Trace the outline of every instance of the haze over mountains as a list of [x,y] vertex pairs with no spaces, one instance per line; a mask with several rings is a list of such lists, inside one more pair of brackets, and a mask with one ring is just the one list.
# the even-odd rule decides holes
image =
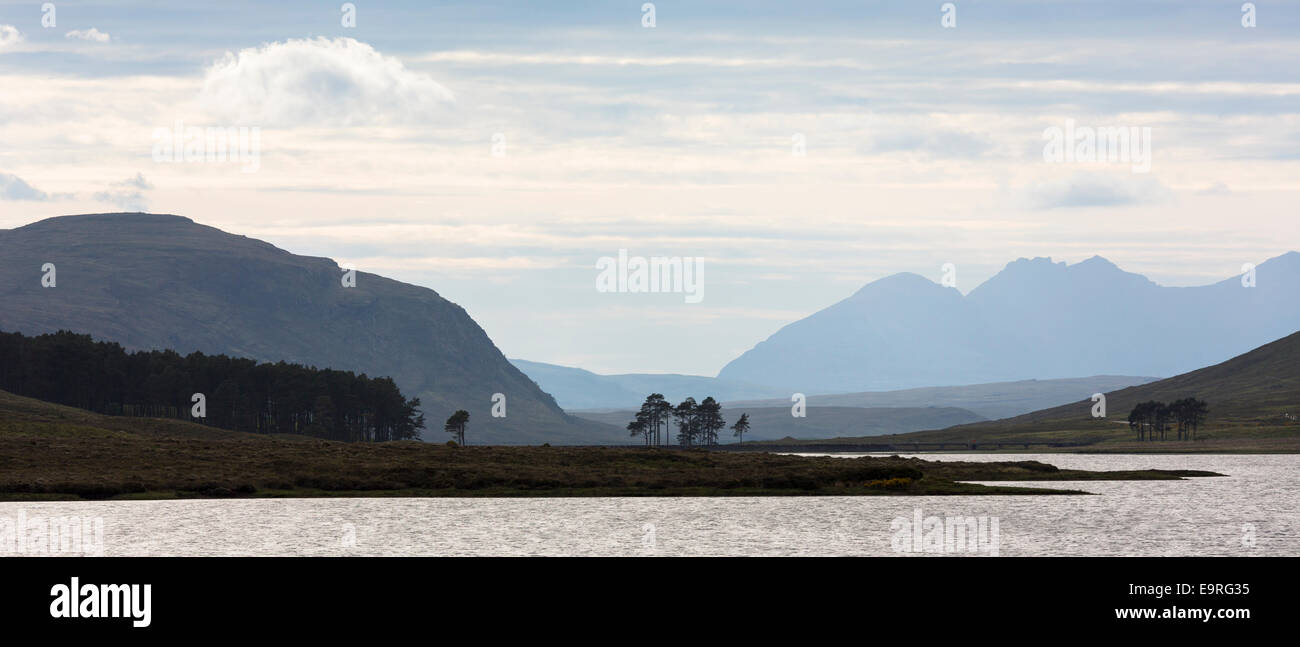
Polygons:
[[[820,411],[828,407],[952,407],[966,410],[985,419],[996,420],[1079,400],[1094,393],[1110,391],[1151,382],[1158,378],[1102,375],[1083,378],[1071,378],[1048,380],[1031,380],[958,386],[917,388],[892,391],[817,395],[807,396],[808,411]],[[727,406],[739,409],[750,407],[788,407],[789,397],[782,400],[726,401]]]
[[[941,428],[981,421],[982,417],[968,410],[955,407],[861,407],[825,406],[809,407],[805,417],[792,417],[790,406],[740,407],[729,406],[724,403],[722,413],[728,425],[733,424],[743,412],[748,414],[751,427],[744,440],[775,440],[785,438],[810,439],[824,439],[849,436],[862,437],[905,433],[927,429]],[[634,417],[635,411],[580,411],[574,415],[609,424],[623,426]],[[728,428],[718,438],[720,444],[736,443],[734,432]],[[670,436],[677,432],[673,429]]]
[[512,363],[554,397],[560,406],[567,410],[622,409],[636,409],[650,393],[662,393],[670,402],[677,403],[690,396],[699,398],[710,395],[721,401],[788,397],[793,391],[776,387],[738,383],[707,376],[672,374],[627,374],[601,375],[583,369],[511,358]]
[[718,374],[719,379],[798,389],[806,393],[835,393],[1109,374],[1169,376],[1214,364],[1294,332],[1300,325],[1300,253],[1290,252],[1256,266],[1256,287],[1244,287],[1240,275],[1210,285],[1186,288],[1163,287],[1137,274],[1126,272],[1099,256],[1071,265],[1042,258],[1017,260],[967,295],[907,272],[869,283],[847,299],[785,327],[728,364]]
[[[342,287],[342,269],[331,259],[295,255],[261,241],[234,235],[177,216],[148,214],[98,214],[52,218],[0,233],[0,330],[37,334],[65,329],[120,343],[131,349],[173,349],[183,354],[196,351],[302,364],[392,377],[406,397],[420,397],[427,420],[425,439],[443,442],[442,422],[457,408],[471,412],[469,442],[510,444],[553,442],[596,444],[627,441],[621,430],[566,415],[535,383],[510,364],[465,310],[428,289],[357,271],[355,287]],[[493,393],[506,395],[506,418],[490,415]],[[56,287],[42,287],[42,266],[54,263]]]

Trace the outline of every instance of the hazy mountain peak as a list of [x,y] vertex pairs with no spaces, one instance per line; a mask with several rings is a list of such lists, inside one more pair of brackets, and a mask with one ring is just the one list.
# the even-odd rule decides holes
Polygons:
[[870,282],[863,286],[849,298],[850,300],[878,293],[903,291],[908,290],[941,288],[942,286],[927,278],[918,274],[910,272],[900,272]]
[[1259,264],[1259,288],[1246,289],[1236,276],[1206,287],[1165,288],[1098,255],[1072,265],[1046,257],[1018,258],[965,296],[915,275],[898,274],[867,285],[854,296],[786,326],[725,366],[719,378],[771,385],[787,384],[810,393],[880,390],[1100,374],[1171,375],[1216,362],[1300,329],[1300,302],[1291,297],[1300,281],[1300,254],[1292,252]]
[[1076,264],[1075,267],[1101,267],[1119,270],[1120,268],[1115,264],[1109,260],[1099,255],[1095,255]]

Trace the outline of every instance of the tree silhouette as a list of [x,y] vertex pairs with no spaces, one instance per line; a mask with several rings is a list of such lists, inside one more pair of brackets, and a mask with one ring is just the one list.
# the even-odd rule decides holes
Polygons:
[[731,427],[734,431],[734,435],[740,437],[739,444],[743,444],[743,435],[749,430],[750,425],[747,413],[742,413],[739,419]]
[[[16,333],[0,333],[0,389],[19,395],[112,415],[171,417],[231,430],[262,433],[298,434],[343,441],[386,441],[418,438],[424,422],[419,399],[406,400],[391,379],[287,363],[259,363],[251,359],[195,353],[183,356],[172,350],[126,352],[120,344],[94,341],[90,336],[61,331],[29,337]],[[192,395],[203,394],[206,399],[206,418],[191,418]]]
[[1177,400],[1167,405],[1158,401],[1148,401],[1137,404],[1130,413],[1128,419],[1130,429],[1136,430],[1139,440],[1156,440],[1158,435],[1160,440],[1166,440],[1168,427],[1171,422],[1177,425],[1176,432],[1178,440],[1189,440],[1193,438],[1198,427],[1208,416],[1208,405],[1203,401],[1190,397]]
[[465,444],[465,433],[467,424],[470,418],[470,414],[464,410],[458,410],[447,419],[444,428],[445,431],[456,435],[457,443],[463,447]]
[[[675,407],[666,400],[662,394],[654,393],[647,398],[626,428],[632,436],[643,435],[647,446],[666,444],[666,433],[661,439],[660,428],[675,423],[678,431],[676,437],[678,445],[685,448],[697,445],[713,446],[718,444],[718,433],[727,427],[722,412],[722,405],[712,395],[697,403],[693,397],[688,397]],[[749,427],[748,419],[745,415],[743,428],[746,432]]]
[[626,428],[632,436],[641,435],[646,446],[650,446],[652,437],[654,430],[649,423],[648,417],[644,409],[636,414],[636,419],[628,423]]
[[697,404],[693,397],[687,397],[674,409],[673,414],[678,426],[678,444],[683,447],[692,447],[698,431],[696,423],[696,414]]
[[711,396],[707,396],[698,406],[696,410],[696,422],[699,432],[701,443],[707,446],[713,446],[717,445],[718,432],[726,427],[725,420],[721,414],[721,405]]

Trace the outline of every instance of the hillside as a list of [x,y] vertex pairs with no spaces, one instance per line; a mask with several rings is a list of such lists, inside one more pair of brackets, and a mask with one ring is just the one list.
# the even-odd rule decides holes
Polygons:
[[[196,351],[346,370],[392,378],[406,396],[420,398],[429,424],[424,438],[442,442],[441,422],[459,407],[471,412],[471,438],[480,443],[562,443],[595,444],[625,441],[620,431],[566,415],[547,394],[509,362],[465,310],[429,289],[358,271],[354,288],[341,285],[342,269],[331,259],[295,255],[261,241],[227,233],[178,216],[149,214],[98,214],[52,218],[0,233],[0,329],[31,335],[65,329],[120,343],[132,350],[173,349],[183,354]],[[490,414],[494,393],[506,395],[506,418],[493,418]],[[42,288],[42,268],[47,263],[55,264],[56,287]]]
[[844,300],[785,327],[726,365],[717,376],[721,379],[784,387],[811,394],[885,390],[1092,375],[1175,375],[1217,363],[1300,329],[1300,299],[1295,299],[1295,286],[1300,284],[1300,253],[1290,252],[1257,265],[1255,287],[1244,287],[1240,275],[1200,287],[1164,287],[1097,256],[1071,265],[1045,258],[1019,259],[965,295],[915,274],[896,274],[868,284]]
[[[953,407],[967,410],[983,418],[992,420],[1009,417],[1077,400],[1082,395],[1109,391],[1154,381],[1159,378],[1123,376],[1091,376],[1093,377],[1046,380],[1031,380],[947,387],[928,387],[893,391],[816,395],[808,395],[808,406],[813,407]],[[788,406],[789,397],[781,399],[742,401],[728,401],[727,406],[734,408]]]
[[[1300,417],[1300,331],[1220,363],[1163,380],[1106,393],[1107,418],[1092,418],[1090,399],[1001,420],[968,424],[889,437],[862,437],[860,442],[871,443],[1053,441],[1099,443],[1095,447],[1138,449],[1162,448],[1172,450],[1235,449],[1300,450],[1300,422],[1283,414]],[[1135,443],[1125,421],[1134,404],[1148,400],[1169,401],[1193,396],[1209,403],[1209,418],[1197,434],[1198,442]]]
[[[790,406],[758,408],[750,408],[724,404],[723,415],[730,426],[743,413],[748,413],[752,429],[745,435],[745,440],[771,440],[789,437],[804,439],[831,438],[848,435],[869,437],[965,423],[982,419],[968,410],[951,407],[897,407],[875,408],[822,406],[809,406],[803,419],[792,417]],[[607,412],[576,412],[575,415],[623,428],[635,417],[632,410]],[[723,444],[737,442],[729,428],[720,435],[719,442]]]

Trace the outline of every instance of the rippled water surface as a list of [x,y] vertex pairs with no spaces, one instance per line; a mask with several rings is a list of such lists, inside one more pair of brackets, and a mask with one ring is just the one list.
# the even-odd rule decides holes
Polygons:
[[0,518],[102,517],[105,555],[894,555],[897,538],[890,522],[913,519],[918,507],[923,517],[997,517],[1000,555],[1300,555],[1300,457],[1287,455],[1234,456],[961,454],[922,456],[932,460],[1040,460],[1065,468],[1108,470],[1153,468],[1212,470],[1229,477],[1150,482],[1083,482],[1060,486],[1092,492],[1094,496],[628,498],[419,498],[276,499],[96,502],[0,503]]

